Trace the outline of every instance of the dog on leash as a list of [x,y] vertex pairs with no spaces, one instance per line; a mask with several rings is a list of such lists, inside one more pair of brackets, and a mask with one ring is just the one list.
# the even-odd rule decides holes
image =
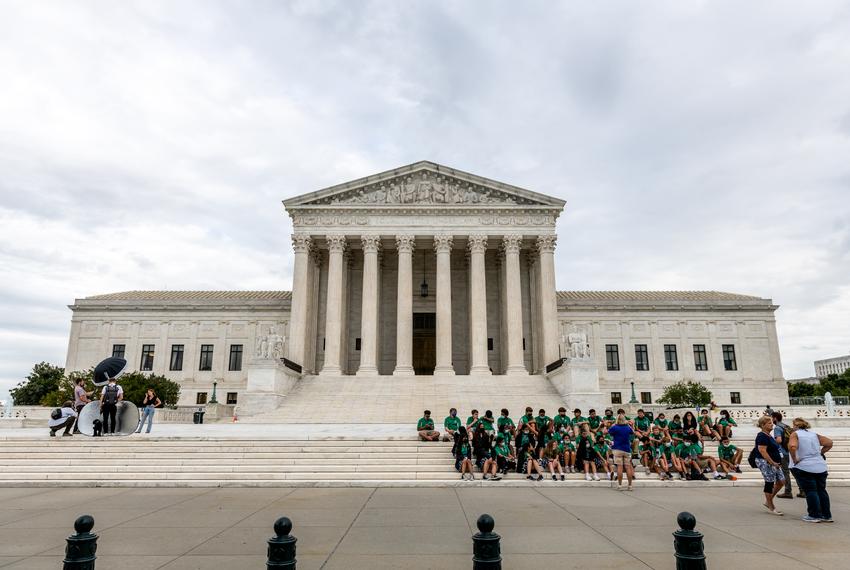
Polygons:
[[93,437],[101,437],[102,435],[102,421],[99,419],[95,419],[93,422]]

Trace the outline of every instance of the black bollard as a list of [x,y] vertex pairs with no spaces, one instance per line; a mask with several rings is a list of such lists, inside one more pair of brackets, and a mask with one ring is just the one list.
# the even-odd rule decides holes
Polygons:
[[501,570],[500,540],[501,536],[493,532],[495,521],[489,514],[482,514],[477,521],[477,526],[480,531],[473,536],[473,570]]
[[94,525],[94,520],[92,516],[88,515],[82,515],[75,520],[74,527],[77,533],[71,536],[66,539],[67,542],[63,570],[94,570],[96,557],[97,543],[98,536],[90,532]]
[[267,569],[278,569],[282,568],[296,570],[296,545],[297,539],[290,535],[292,528],[292,523],[290,519],[286,517],[281,517],[274,523],[274,529],[276,536],[268,539],[268,552]]
[[706,570],[706,557],[704,553],[703,537],[702,533],[694,530],[696,523],[695,516],[688,512],[682,512],[677,516],[677,520],[680,530],[673,532],[676,566],[677,570]]

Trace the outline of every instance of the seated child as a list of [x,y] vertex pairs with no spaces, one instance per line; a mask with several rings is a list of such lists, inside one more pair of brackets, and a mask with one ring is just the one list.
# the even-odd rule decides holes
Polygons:
[[479,422],[479,413],[477,409],[473,409],[470,416],[466,419],[466,428],[468,432],[473,432],[477,429]]
[[500,417],[497,421],[497,429],[499,434],[503,434],[506,438],[510,437],[511,438],[516,435],[516,428],[513,420],[509,417],[509,413],[508,409],[502,409]]
[[574,416],[571,421],[574,431],[575,435],[577,436],[581,434],[583,430],[583,424],[587,424],[587,419],[582,414],[580,409],[576,408],[573,412]]
[[461,480],[474,480],[472,456],[472,448],[466,428],[461,426],[458,433],[455,448],[455,467],[457,471],[461,473]]
[[711,437],[712,440],[719,440],[719,434],[713,429],[710,414],[708,409],[703,409],[699,417],[698,424],[699,422],[699,434],[702,436],[706,436]]
[[737,427],[736,421],[732,418],[727,410],[721,410],[719,418],[715,425],[715,430],[722,439],[723,437],[730,438],[732,437],[732,426]]
[[434,430],[434,422],[429,415],[431,414],[430,410],[423,410],[424,417],[418,420],[417,429],[419,436],[422,441],[438,441],[440,435],[439,432]]
[[646,436],[639,439],[638,452],[641,465],[643,465],[645,472],[648,476],[652,471],[654,466],[654,456],[652,448],[651,450],[650,438]]
[[595,460],[596,454],[593,448],[594,442],[592,434],[589,430],[589,426],[585,423],[581,432],[576,439],[577,453],[577,461],[581,461],[586,480],[591,481],[591,471],[593,475],[593,480],[599,481],[597,473]]
[[559,449],[562,455],[564,468],[570,473],[575,472],[576,450],[575,444],[572,442],[569,431],[563,433]]
[[498,466],[496,460],[494,459],[490,445],[490,437],[485,429],[479,429],[475,431],[473,438],[473,448],[477,467],[482,471],[484,480],[488,480],[492,477],[495,481],[502,478],[498,473]]
[[669,472],[669,465],[665,453],[664,444],[660,441],[650,440],[650,445],[653,457],[653,469],[658,475],[660,480],[664,481],[668,478],[672,479],[672,475]]
[[658,427],[664,435],[669,435],[669,423],[664,413],[660,411],[653,423],[653,425]]
[[570,419],[566,414],[566,410],[563,406],[558,409],[558,414],[553,419],[553,427],[556,434],[561,434],[567,431],[571,431],[572,423]]
[[526,443],[522,450],[522,454],[524,458],[524,462],[522,467],[523,471],[527,475],[527,479],[533,480],[536,478],[532,475],[532,471],[537,473],[536,481],[539,481],[543,479],[543,471],[538,461],[535,456],[535,448],[533,444],[533,440]]
[[683,429],[680,414],[675,414],[672,419],[668,424],[668,433],[674,445],[678,443],[682,440],[683,434]]
[[453,441],[461,425],[461,421],[457,416],[457,410],[451,407],[449,415],[444,420],[444,427],[445,431],[442,440],[445,441]]
[[495,445],[493,449],[498,469],[503,474],[507,474],[508,470],[516,469],[516,456],[514,455],[509,443],[503,434],[497,434],[495,441]]
[[496,421],[491,410],[486,410],[484,417],[479,420],[479,424],[486,433],[491,437],[495,435],[495,430],[494,425]]
[[530,407],[525,407],[525,415],[522,416],[519,421],[518,429],[522,429],[523,426],[528,425],[532,434],[536,436],[538,432],[538,427],[535,421],[533,413],[533,409]]
[[730,472],[741,473],[740,466],[742,455],[742,450],[731,444],[728,437],[723,437],[718,447],[719,465],[727,476]]
[[536,439],[531,430],[531,425],[527,423],[523,423],[520,430],[517,434],[515,443],[515,447],[517,458],[517,472],[521,473],[525,471],[526,467],[525,463],[527,458],[527,450],[530,449],[533,457],[533,452],[536,447]]
[[702,474],[707,467],[711,469],[714,479],[721,479],[725,477],[717,471],[717,463],[714,458],[703,454],[703,448],[699,440],[698,436],[695,434],[690,437],[690,442],[686,451],[688,458],[690,467]]
[[634,421],[634,428],[637,438],[639,439],[645,436],[648,436],[650,432],[650,427],[651,423],[649,417],[645,415],[644,409],[638,409],[637,416]]
[[594,459],[597,468],[603,469],[606,473],[609,480],[613,480],[613,472],[611,468],[611,464],[609,461],[609,455],[611,455],[610,447],[605,442],[604,436],[597,436],[596,443],[593,447],[593,450],[596,455]]
[[559,443],[556,438],[552,438],[540,452],[540,456],[539,462],[542,469],[548,468],[550,474],[553,480],[558,481],[554,471],[559,472],[561,481],[565,480],[564,472],[562,468],[560,460]]
[[587,419],[589,425],[592,431],[596,432],[595,431],[599,430],[602,422],[602,418],[596,414],[595,409],[589,409],[589,415]]

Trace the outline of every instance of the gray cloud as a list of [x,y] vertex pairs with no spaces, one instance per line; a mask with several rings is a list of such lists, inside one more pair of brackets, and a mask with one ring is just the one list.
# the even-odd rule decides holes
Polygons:
[[6,336],[0,359],[0,391],[16,382],[36,360],[63,361],[71,300],[93,293],[138,288],[287,288],[290,280],[289,224],[280,199],[417,160],[428,159],[565,198],[569,204],[559,223],[558,286],[565,289],[712,288],[769,296],[782,306],[777,318],[786,376],[809,376],[813,358],[848,352],[848,311],[850,134],[850,7],[840,2],[747,4],[728,2],[625,5],[621,3],[572,4],[489,2],[476,3],[312,2],[225,2],[53,3],[5,2],[0,10],[0,74],[9,80],[0,94],[0,330]]

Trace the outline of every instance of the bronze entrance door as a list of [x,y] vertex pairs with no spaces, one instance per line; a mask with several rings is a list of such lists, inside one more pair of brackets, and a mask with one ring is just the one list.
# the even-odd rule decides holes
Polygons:
[[434,370],[436,363],[436,313],[413,313],[413,366],[415,375],[433,375]]

